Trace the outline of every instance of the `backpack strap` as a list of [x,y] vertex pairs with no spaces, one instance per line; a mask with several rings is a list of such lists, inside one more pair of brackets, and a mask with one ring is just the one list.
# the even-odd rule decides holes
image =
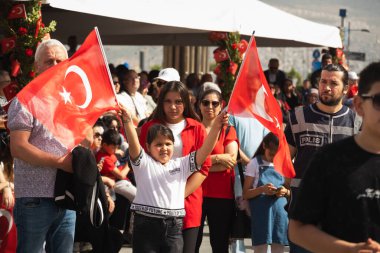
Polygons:
[[241,185],[243,189],[244,183],[244,176],[245,178],[244,174],[241,161],[240,153],[238,150],[237,155],[237,159],[239,162],[237,163],[240,177]]

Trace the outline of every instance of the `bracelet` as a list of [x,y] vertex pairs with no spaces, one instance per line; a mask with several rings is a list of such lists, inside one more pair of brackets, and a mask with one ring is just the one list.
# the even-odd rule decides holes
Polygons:
[[215,155],[215,164],[219,164],[219,159],[217,155]]

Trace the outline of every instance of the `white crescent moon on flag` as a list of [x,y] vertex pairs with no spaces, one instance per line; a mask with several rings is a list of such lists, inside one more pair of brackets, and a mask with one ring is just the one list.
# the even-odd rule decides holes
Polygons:
[[8,49],[9,48],[13,48],[15,45],[15,41],[11,40],[9,41],[8,41],[6,45]]
[[273,120],[271,116],[266,113],[265,106],[265,100],[267,95],[266,93],[265,86],[264,88],[263,84],[257,92],[254,105],[253,106],[253,111],[261,117],[271,122],[273,122]]
[[23,11],[22,7],[21,6],[17,6],[16,8],[15,6],[14,12],[15,10],[15,14],[20,15]]
[[4,216],[8,221],[9,225],[8,224],[7,234],[9,233],[12,227],[13,223],[13,218],[10,212],[4,209],[0,209],[0,217]]
[[65,75],[65,79],[68,74],[72,72],[77,74],[81,79],[85,89],[86,93],[86,97],[85,101],[82,105],[78,105],[78,107],[83,109],[87,108],[90,103],[92,99],[92,93],[91,86],[89,82],[88,78],[86,74],[79,66],[75,65],[71,65],[66,71]]

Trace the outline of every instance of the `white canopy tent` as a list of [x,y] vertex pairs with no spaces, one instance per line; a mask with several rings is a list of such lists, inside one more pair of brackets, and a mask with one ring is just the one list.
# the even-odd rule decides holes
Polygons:
[[203,0],[106,0],[47,0],[48,5],[43,6],[43,19],[46,24],[51,20],[57,20],[57,30],[52,36],[66,42],[69,35],[76,35],[79,41],[83,41],[94,26],[98,27],[104,44],[113,45],[212,45],[208,40],[208,32],[215,31],[233,32],[237,30],[240,34],[250,36],[254,30],[258,46],[283,47],[306,47],[317,46],[338,47],[342,46],[338,28],[306,20],[275,8],[257,0],[242,0],[238,1],[222,0],[217,1]]

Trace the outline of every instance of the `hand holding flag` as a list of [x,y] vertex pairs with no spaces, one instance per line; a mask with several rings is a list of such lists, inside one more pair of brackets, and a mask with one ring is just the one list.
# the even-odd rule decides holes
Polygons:
[[96,29],[91,32],[77,52],[69,59],[62,62],[50,68],[42,73],[18,93],[17,97],[21,104],[52,133],[54,137],[70,150],[83,139],[96,121],[102,114],[108,111],[118,109],[118,105],[107,64],[99,36]]

